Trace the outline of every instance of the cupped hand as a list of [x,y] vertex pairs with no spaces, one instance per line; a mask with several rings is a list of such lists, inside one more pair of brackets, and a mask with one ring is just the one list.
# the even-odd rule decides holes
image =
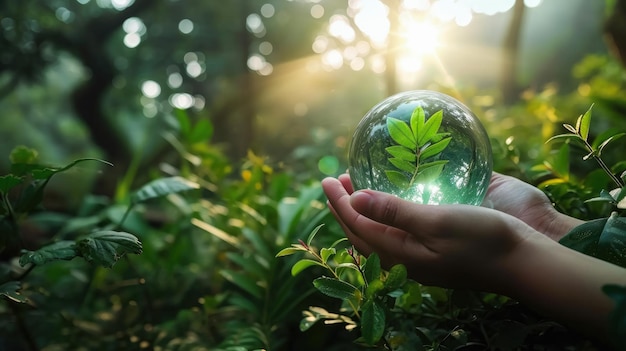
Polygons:
[[331,210],[341,225],[348,238],[359,251],[366,255],[376,252],[386,266],[401,263],[405,265],[413,278],[422,283],[454,288],[467,288],[497,292],[507,291],[505,286],[514,258],[518,258],[517,251],[529,241],[548,240],[525,223],[505,213],[484,207],[464,205],[422,205],[403,200],[390,194],[369,190],[353,192],[349,177],[343,174],[338,179],[328,178],[322,182]]
[[539,232],[546,235],[554,240],[558,240],[568,232],[575,226],[583,223],[583,221],[561,214],[554,208],[551,202],[545,194],[537,188],[516,178],[504,175],[494,172],[491,179],[483,205],[508,214],[521,220]]

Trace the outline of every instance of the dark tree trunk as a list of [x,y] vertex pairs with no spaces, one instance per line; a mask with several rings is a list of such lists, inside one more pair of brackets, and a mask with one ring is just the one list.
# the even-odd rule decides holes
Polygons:
[[617,0],[611,12],[611,15],[607,18],[605,26],[605,33],[608,45],[613,55],[619,60],[623,67],[626,67],[626,0]]
[[512,17],[503,45],[503,58],[501,78],[501,92],[504,103],[509,104],[514,102],[519,98],[520,88],[517,80],[519,45],[525,9],[524,1],[517,0],[514,7]]

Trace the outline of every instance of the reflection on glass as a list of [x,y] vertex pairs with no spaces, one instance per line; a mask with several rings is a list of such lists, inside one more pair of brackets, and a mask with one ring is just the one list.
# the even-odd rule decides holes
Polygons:
[[[392,96],[372,108],[364,117],[355,130],[349,152],[349,172],[355,189],[363,189],[367,188],[387,192],[417,203],[432,204],[449,204],[458,203],[476,205],[481,204],[489,183],[492,170],[492,157],[491,148],[487,134],[479,120],[467,107],[447,95],[431,91],[411,91]],[[436,157],[441,160],[448,160],[439,176],[427,183],[415,183],[409,188],[402,188],[390,182],[386,175],[385,171],[393,168],[389,161],[389,155],[385,149],[395,144],[388,132],[386,121],[387,116],[402,120],[408,123],[412,113],[418,105],[423,108],[427,119],[435,112],[443,109],[443,119],[439,132],[449,133],[452,138],[448,146]]]

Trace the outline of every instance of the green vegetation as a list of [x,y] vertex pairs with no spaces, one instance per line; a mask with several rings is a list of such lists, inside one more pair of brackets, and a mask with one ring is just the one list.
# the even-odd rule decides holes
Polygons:
[[390,146],[385,149],[391,156],[388,161],[399,170],[388,170],[384,173],[392,183],[406,189],[416,182],[426,182],[439,176],[448,160],[437,160],[425,162],[439,155],[448,145],[451,140],[448,133],[438,133],[443,117],[443,110],[433,113],[427,121],[422,107],[417,107],[411,115],[409,123],[390,117],[386,119],[389,132],[391,137],[398,145]]
[[[408,278],[403,265],[383,269],[376,254],[365,257],[351,246],[326,205],[319,179],[345,171],[348,139],[363,113],[387,96],[416,87],[440,91],[459,99],[479,117],[491,138],[495,171],[518,177],[544,191],[560,212],[588,221],[564,237],[561,244],[619,265],[626,266],[626,161],[623,150],[626,146],[626,72],[624,66],[600,39],[604,21],[609,29],[624,21],[613,8],[624,1],[546,0],[536,9],[514,6],[511,27],[500,17],[474,13],[476,26],[437,21],[450,42],[432,57],[408,60],[423,69],[418,73],[401,71],[405,48],[420,49],[420,41],[403,44],[404,38],[389,36],[383,45],[357,24],[380,22],[354,20],[355,4],[370,4],[378,1],[247,1],[81,0],[29,1],[0,1],[0,295],[0,350],[33,351],[80,350],[439,350],[601,350],[596,343],[502,295],[424,286]],[[395,145],[388,148],[389,179],[404,186],[421,177],[436,177],[446,164],[435,157],[446,148],[451,138],[440,131],[441,111],[427,118],[419,107],[407,123],[389,117],[387,126]],[[610,322],[618,345],[626,345],[626,287],[609,285],[603,291],[617,303]],[[402,11],[372,11],[389,15],[390,33],[400,33],[410,17],[397,17],[404,11],[422,18],[425,10],[405,7]],[[504,48],[522,62],[508,62],[500,77],[492,77],[492,53]],[[543,23],[523,28],[541,35],[520,39],[523,23]],[[617,50],[622,46],[618,26],[609,33]],[[381,4],[399,10],[402,1],[383,0]],[[502,33],[506,43],[493,44],[495,32]]]

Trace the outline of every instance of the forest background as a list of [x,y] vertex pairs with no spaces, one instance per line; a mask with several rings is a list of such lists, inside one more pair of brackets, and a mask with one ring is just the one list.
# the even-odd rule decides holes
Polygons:
[[[342,173],[347,167],[347,151],[352,132],[364,113],[381,100],[400,91],[426,89],[447,93],[469,106],[484,124],[493,143],[495,170],[522,178],[546,191],[561,210],[584,219],[597,218],[602,210],[583,201],[596,196],[611,181],[582,160],[585,151],[554,146],[545,142],[594,105],[593,137],[626,131],[625,61],[626,45],[626,1],[542,0],[465,1],[459,0],[235,0],[231,1],[147,0],[0,1],[0,157],[0,174],[15,173],[14,148],[25,145],[31,161],[60,167],[77,159],[96,158],[113,164],[83,162],[50,178],[39,206],[20,219],[20,243],[2,252],[3,282],[19,280],[22,287],[0,292],[6,299],[1,311],[0,348],[33,350],[134,348],[187,349],[260,349],[341,349],[357,338],[341,328],[317,326],[306,332],[297,330],[304,310],[311,303],[338,308],[316,292],[310,283],[315,272],[291,278],[289,265],[273,257],[281,249],[305,237],[320,223],[326,223],[326,237],[316,245],[327,245],[342,235],[324,207],[318,180]],[[126,255],[111,268],[93,267],[80,260],[48,262],[34,269],[18,265],[20,249],[35,250],[46,244],[71,239],[114,223],[143,242],[142,255]],[[162,177],[182,177],[194,186],[168,189],[154,198],[137,196],[136,190]],[[617,140],[604,155],[607,162],[623,172],[624,139]],[[573,336],[571,342],[586,343]]]

